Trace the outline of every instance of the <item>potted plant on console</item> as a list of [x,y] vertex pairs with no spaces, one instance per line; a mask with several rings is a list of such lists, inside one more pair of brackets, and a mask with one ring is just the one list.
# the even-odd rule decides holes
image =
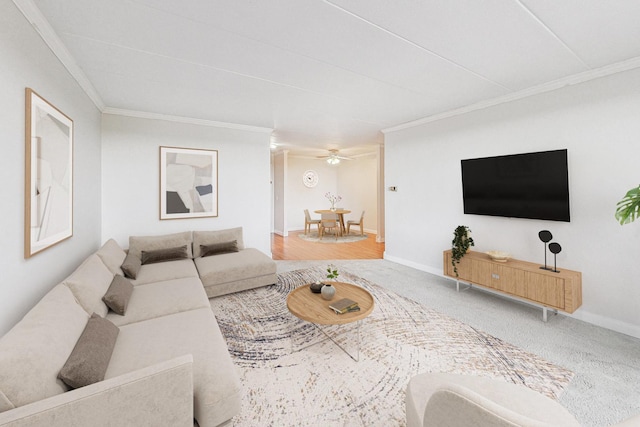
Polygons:
[[458,265],[464,256],[474,244],[474,239],[470,236],[471,230],[468,226],[460,225],[454,229],[454,237],[452,241],[452,248],[451,250],[452,256],[451,260],[454,272],[458,278],[457,263]]

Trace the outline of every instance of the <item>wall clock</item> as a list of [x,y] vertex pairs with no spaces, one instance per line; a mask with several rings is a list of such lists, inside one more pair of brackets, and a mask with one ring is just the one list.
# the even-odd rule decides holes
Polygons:
[[318,177],[317,173],[313,170],[308,170],[303,173],[303,182],[305,186],[310,188],[316,186],[318,182]]

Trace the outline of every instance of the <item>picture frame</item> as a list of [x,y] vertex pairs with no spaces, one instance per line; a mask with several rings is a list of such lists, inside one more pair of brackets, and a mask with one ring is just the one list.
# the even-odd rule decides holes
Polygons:
[[73,120],[30,88],[25,89],[25,213],[24,254],[25,260],[73,236],[73,149],[74,129]]
[[209,217],[218,217],[218,150],[213,150],[160,146],[160,220]]

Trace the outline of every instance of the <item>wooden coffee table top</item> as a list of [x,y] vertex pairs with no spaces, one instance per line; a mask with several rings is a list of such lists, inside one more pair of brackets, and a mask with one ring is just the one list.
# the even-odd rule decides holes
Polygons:
[[[371,294],[363,288],[352,284],[341,282],[331,282],[336,289],[335,297],[329,301],[323,299],[320,293],[311,293],[309,284],[301,286],[290,292],[287,298],[287,306],[290,312],[297,317],[303,320],[318,324],[333,325],[349,323],[366,318],[374,309],[374,300]],[[335,302],[343,298],[349,298],[359,303],[360,311],[351,312],[340,314],[335,313],[329,306],[332,302]]]

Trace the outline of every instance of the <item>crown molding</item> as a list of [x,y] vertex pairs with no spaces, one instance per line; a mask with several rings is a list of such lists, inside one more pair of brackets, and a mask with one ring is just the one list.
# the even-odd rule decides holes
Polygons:
[[385,134],[415,127],[437,121],[462,115],[502,104],[553,91],[569,86],[582,83],[627,71],[640,68],[640,57],[636,57],[631,59],[573,75],[550,82],[512,93],[504,96],[498,97],[459,108],[442,113],[430,116],[381,130]]
[[105,105],[102,99],[92,84],[77,63],[54,30],[32,0],[14,0],[12,1],[62,64],[76,81],[86,94],[100,111],[104,110]]
[[115,115],[146,119],[159,120],[205,126],[224,128],[262,133],[272,133],[274,129],[270,128],[223,122],[179,116],[167,115],[140,111],[121,109],[110,107],[106,107],[101,111],[105,114]]

